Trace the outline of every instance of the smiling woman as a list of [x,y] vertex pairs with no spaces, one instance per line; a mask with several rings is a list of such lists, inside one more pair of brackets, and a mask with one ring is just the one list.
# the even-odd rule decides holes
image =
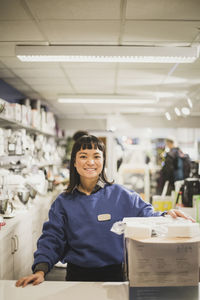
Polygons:
[[[108,181],[105,172],[105,166],[106,160],[105,151],[105,147],[102,141],[96,137],[91,135],[84,135],[75,142],[72,149],[70,165],[70,180],[67,190],[59,195],[52,205],[49,214],[49,220],[43,225],[43,232],[38,241],[37,250],[34,254],[33,274],[18,280],[15,286],[25,286],[31,282],[35,285],[41,283],[46,275],[59,260],[67,264],[67,273],[66,280],[71,281],[122,281],[125,279],[124,274],[124,252],[123,237],[115,234],[110,230],[112,226],[115,222],[120,221],[125,217],[140,217],[161,216],[167,213],[155,212],[151,204],[144,202],[136,192],[127,189],[117,184],[112,183]],[[174,217],[178,215],[187,218],[179,211],[173,210],[168,212]]]

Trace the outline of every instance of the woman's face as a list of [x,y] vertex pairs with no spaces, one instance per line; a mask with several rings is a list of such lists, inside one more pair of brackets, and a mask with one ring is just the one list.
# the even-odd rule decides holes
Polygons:
[[103,156],[103,152],[97,148],[97,149],[91,148],[93,149],[80,149],[76,154],[75,162],[74,165],[80,177],[89,179],[93,179],[98,178],[103,168],[103,163],[104,159]]

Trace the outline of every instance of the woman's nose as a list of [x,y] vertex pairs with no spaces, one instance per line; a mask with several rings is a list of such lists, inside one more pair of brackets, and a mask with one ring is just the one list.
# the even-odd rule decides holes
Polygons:
[[88,158],[87,163],[90,165],[94,164],[94,159],[89,159]]

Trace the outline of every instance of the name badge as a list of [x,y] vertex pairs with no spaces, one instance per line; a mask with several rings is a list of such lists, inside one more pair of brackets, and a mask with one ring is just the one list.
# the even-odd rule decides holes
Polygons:
[[98,215],[97,219],[98,217],[98,221],[106,221],[111,220],[111,215],[109,214],[100,214],[102,215]]

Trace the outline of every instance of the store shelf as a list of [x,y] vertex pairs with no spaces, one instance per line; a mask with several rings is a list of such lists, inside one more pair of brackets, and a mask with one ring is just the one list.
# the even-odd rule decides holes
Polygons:
[[25,129],[28,131],[28,132],[41,134],[52,137],[55,137],[55,134],[54,134],[47,132],[41,130],[31,126],[26,125],[20,122],[8,119],[2,116],[0,116],[0,127],[6,128],[8,127],[15,128],[20,129],[18,128]]

